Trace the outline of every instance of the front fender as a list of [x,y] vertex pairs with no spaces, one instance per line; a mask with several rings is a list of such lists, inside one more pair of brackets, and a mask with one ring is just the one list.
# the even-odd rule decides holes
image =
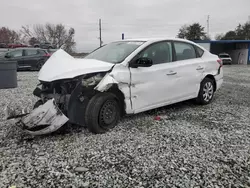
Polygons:
[[67,109],[67,115],[69,119],[69,122],[72,123],[79,125],[85,125],[85,117],[86,108],[88,104],[90,99],[95,95],[97,91],[92,88],[94,87],[85,88],[79,83],[76,88],[75,88],[71,94],[68,104]]

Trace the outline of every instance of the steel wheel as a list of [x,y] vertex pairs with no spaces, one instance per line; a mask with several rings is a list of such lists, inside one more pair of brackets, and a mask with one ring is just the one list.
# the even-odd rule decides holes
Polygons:
[[121,114],[121,109],[115,95],[111,93],[106,92],[108,93],[103,92],[105,93],[99,93],[92,97],[87,106],[85,114],[85,118],[86,124],[89,130],[94,133],[104,133],[115,127],[119,121]]
[[107,100],[103,105],[100,111],[99,120],[100,126],[105,129],[110,127],[109,126],[115,121],[116,121],[117,113],[117,104],[112,100]]

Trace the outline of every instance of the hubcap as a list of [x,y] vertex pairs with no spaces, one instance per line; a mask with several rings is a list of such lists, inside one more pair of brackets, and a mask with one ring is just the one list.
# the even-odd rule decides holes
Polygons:
[[99,118],[100,122],[100,125],[104,127],[104,128],[108,128],[110,124],[111,124],[115,121],[117,114],[116,110],[116,106],[114,102],[114,101],[109,100],[105,102],[101,109]]
[[203,90],[203,99],[207,102],[208,102],[212,99],[214,90],[213,88],[213,84],[210,82],[206,82],[208,83],[205,83]]

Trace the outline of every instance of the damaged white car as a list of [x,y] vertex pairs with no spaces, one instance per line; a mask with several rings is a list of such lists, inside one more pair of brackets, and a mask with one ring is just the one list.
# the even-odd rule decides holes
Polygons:
[[134,114],[178,102],[194,98],[201,104],[207,104],[211,102],[215,91],[221,87],[223,80],[223,73],[221,60],[202,47],[190,41],[179,39],[136,39],[132,40],[126,40],[110,43],[98,49],[87,56],[83,59],[76,59],[71,56],[62,50],[55,52],[49,60],[44,65],[39,73],[39,79],[40,83],[34,91],[34,95],[41,99],[35,104],[35,110],[21,119],[20,121],[24,128],[32,134],[45,134],[55,131],[68,121],[73,124],[84,125],[93,133],[103,133],[113,128],[122,116],[128,114]]

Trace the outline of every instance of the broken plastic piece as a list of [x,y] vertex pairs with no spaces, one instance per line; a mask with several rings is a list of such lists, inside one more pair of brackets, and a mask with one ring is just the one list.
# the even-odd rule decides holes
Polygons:
[[6,106],[4,110],[5,114],[5,118],[6,120],[16,118],[22,117],[30,113],[29,112],[29,111],[27,107],[26,108],[16,107],[15,106],[15,110],[13,107],[7,106]]
[[[57,130],[65,124],[68,120],[68,119],[61,111],[56,104],[54,99],[50,99],[52,100],[49,100],[44,104],[35,109],[29,114],[21,118],[16,124],[18,126],[24,130],[26,132],[32,135],[42,135],[51,133]],[[18,114],[18,112],[12,111],[14,112],[9,111],[10,114]]]
[[161,120],[161,117],[160,116],[156,116],[155,115],[154,120],[159,121]]

